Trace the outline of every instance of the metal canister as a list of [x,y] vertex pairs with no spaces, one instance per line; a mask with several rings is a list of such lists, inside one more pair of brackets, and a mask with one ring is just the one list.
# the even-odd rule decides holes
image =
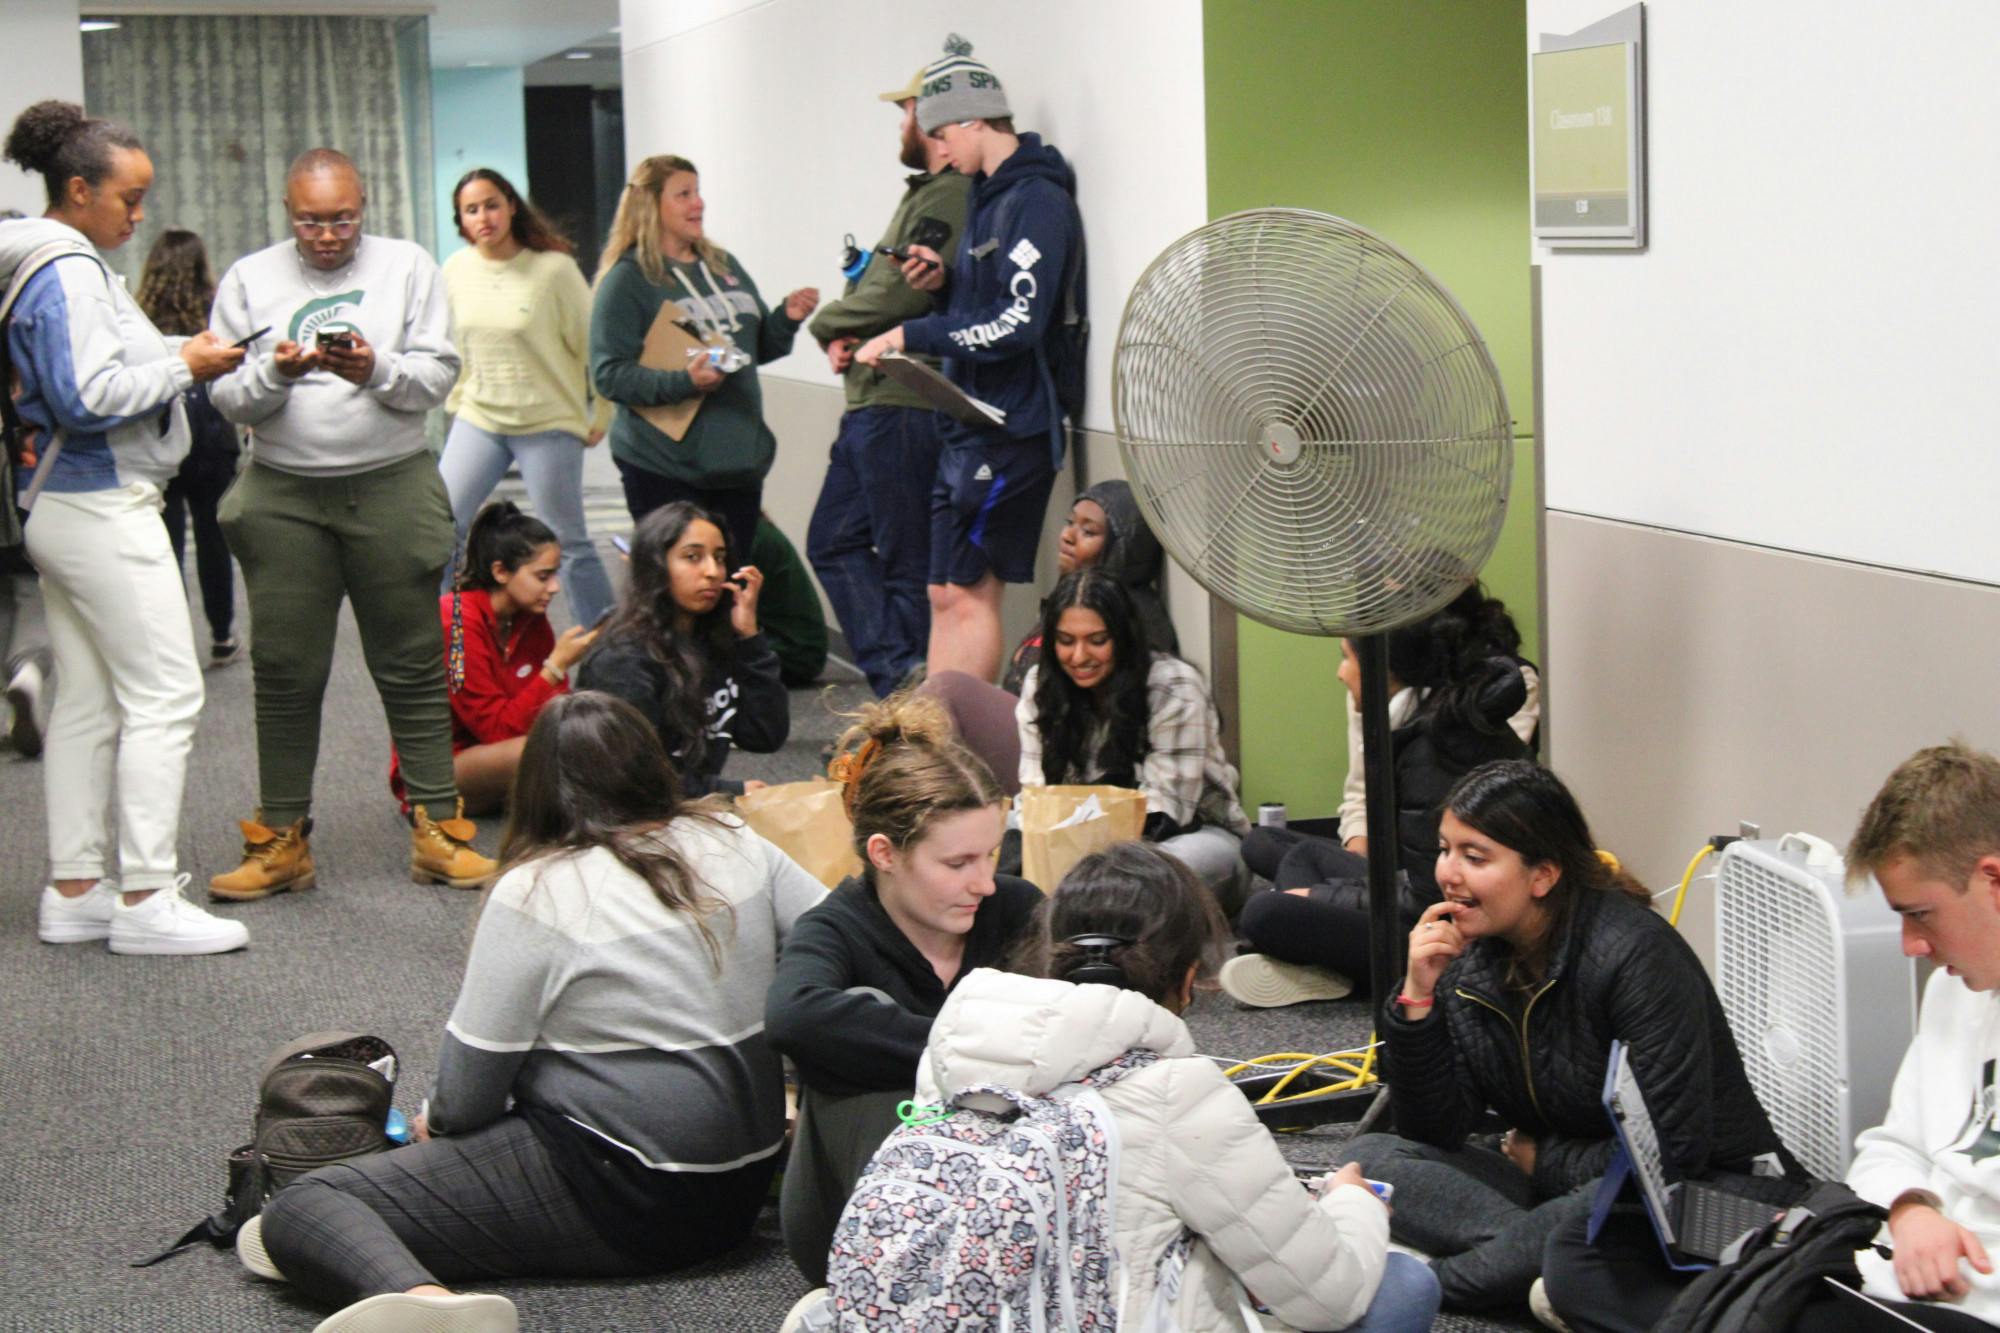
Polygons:
[[1287,823],[1287,806],[1283,803],[1273,802],[1259,804],[1257,812],[1257,824],[1261,827],[1285,828]]

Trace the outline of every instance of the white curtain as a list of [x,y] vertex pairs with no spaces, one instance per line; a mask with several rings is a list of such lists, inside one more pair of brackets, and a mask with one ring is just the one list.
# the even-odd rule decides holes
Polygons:
[[120,15],[118,28],[83,35],[86,105],[92,114],[124,121],[144,140],[157,172],[139,233],[112,258],[135,285],[147,251],[162,229],[181,227],[203,236],[218,277],[236,259],[290,235],[283,204],[284,172],[295,155],[312,147],[336,147],[357,161],[366,183],[368,231],[432,243],[431,154],[427,20],[420,17]]

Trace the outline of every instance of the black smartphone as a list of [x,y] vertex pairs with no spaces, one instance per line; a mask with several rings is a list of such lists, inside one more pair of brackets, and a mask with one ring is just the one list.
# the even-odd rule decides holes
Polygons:
[[605,625],[614,614],[617,608],[615,606],[608,608],[597,617],[590,627],[592,631],[599,629]]
[[355,346],[353,335],[346,330],[322,329],[316,333],[316,342],[319,349],[336,348],[342,351],[352,351]]
[[271,331],[271,326],[264,326],[246,337],[231,344],[233,348],[244,349]]

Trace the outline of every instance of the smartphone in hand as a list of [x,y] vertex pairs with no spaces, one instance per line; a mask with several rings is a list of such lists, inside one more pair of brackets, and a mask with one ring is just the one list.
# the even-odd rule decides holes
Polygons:
[[253,343],[271,331],[272,326],[266,325],[246,337],[231,344],[232,348],[241,349],[246,349]]
[[343,352],[352,352],[356,346],[352,333],[348,331],[328,328],[321,328],[316,335],[316,343],[319,349],[337,349]]

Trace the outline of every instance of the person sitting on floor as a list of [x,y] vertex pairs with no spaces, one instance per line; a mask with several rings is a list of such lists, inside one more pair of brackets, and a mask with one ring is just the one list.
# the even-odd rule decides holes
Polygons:
[[1021,786],[1087,783],[1140,789],[1148,799],[1146,837],[1191,866],[1230,914],[1241,904],[1245,875],[1239,849],[1249,826],[1240,804],[1238,774],[1222,754],[1220,721],[1200,672],[1179,657],[1148,650],[1134,607],[1121,584],[1102,570],[1086,570],[1060,579],[1044,607],[1042,660],[1027,673],[1016,715],[1021,744]]
[[[1532,754],[1540,712],[1540,680],[1534,667],[1519,656],[1520,636],[1503,604],[1475,583],[1433,616],[1388,632],[1391,745],[1394,765],[1401,929],[1407,931],[1439,896],[1433,873],[1440,802],[1456,780],[1481,763]],[[1226,963],[1219,979],[1224,990],[1242,1004],[1265,1007],[1346,996],[1355,984],[1368,985],[1366,787],[1359,711],[1360,669],[1353,645],[1344,639],[1340,678],[1346,686],[1349,765],[1339,817],[1339,842],[1278,828],[1257,827],[1244,839],[1244,862],[1279,891],[1251,894],[1237,926],[1252,950]]]
[[760,512],[748,562],[762,573],[764,581],[759,600],[759,620],[779,662],[781,679],[787,688],[805,687],[818,682],[828,654],[829,641],[822,601],[807,566],[783,531],[765,514]]
[[[526,736],[540,710],[550,699],[567,690],[567,675],[595,640],[596,630],[574,625],[556,637],[546,612],[560,585],[558,571],[562,557],[559,539],[549,527],[508,501],[484,505],[470,525],[454,591],[439,598],[446,652],[447,684],[453,718],[454,776],[468,815],[492,814],[501,809],[519,763]],[[389,785],[407,813],[408,805],[397,759],[392,749]]]
[[721,777],[732,746],[757,754],[779,751],[790,733],[790,707],[776,655],[760,628],[757,610],[764,577],[755,566],[745,565],[730,574],[723,519],[690,501],[675,501],[648,512],[633,531],[628,578],[616,610],[577,672],[577,688],[605,691],[632,704],[653,724],[678,773],[683,794],[738,793],[766,785]]
[[[1443,803],[1435,875],[1444,899],[1426,910],[1410,937],[1408,970],[1398,995],[1383,998],[1377,1020],[1399,1133],[1361,1135],[1342,1154],[1370,1177],[1395,1186],[1395,1239],[1430,1254],[1447,1309],[1472,1310],[1523,1304],[1542,1268],[1550,1234],[1587,1210],[1616,1145],[1602,1096],[1613,1040],[1622,1040],[1656,1128],[1666,1169],[1674,1179],[1697,1179],[1717,1169],[1748,1174],[1796,1171],[1756,1096],[1711,981],[1688,942],[1651,909],[1647,891],[1598,851],[1574,797],[1555,774],[1525,759],[1486,763],[1458,781]],[[1511,1127],[1497,1150],[1467,1142],[1488,1107]],[[1633,1263],[1664,1263],[1650,1235]]]
[[[1388,1252],[1388,1212],[1352,1165],[1308,1185],[1297,1178],[1247,1100],[1196,1047],[1182,1018],[1229,933],[1212,899],[1184,864],[1145,844],[1125,843],[1082,859],[1038,913],[1017,975],[982,969],[968,976],[938,1014],[918,1076],[916,1101],[934,1114],[967,1089],[997,1085],[1041,1098],[1088,1079],[1105,1112],[1108,1204],[1114,1243],[1109,1270],[1077,1264],[1087,1290],[1110,1291],[1117,1329],[1350,1329],[1417,1333],[1430,1327],[1439,1304],[1438,1281],[1417,1259]],[[869,1242],[867,1217],[857,1210],[843,1219],[835,1241],[839,1269],[845,1248]],[[840,1329],[873,1326],[835,1308]],[[833,1307],[845,1288],[835,1287],[832,1300],[807,1298],[802,1307]],[[1253,1298],[1275,1317],[1257,1317],[1246,1308]]]
[[908,1098],[932,1020],[960,979],[975,968],[997,965],[1021,935],[1042,894],[1026,881],[993,872],[993,853],[1001,838],[1000,790],[989,770],[953,738],[949,722],[934,702],[904,694],[865,707],[841,743],[855,748],[839,761],[863,873],[847,880],[802,920],[788,941],[766,1004],[766,1032],[773,1047],[793,1060],[801,1080],[798,1123],[783,1186],[781,1220],[788,1253],[811,1282],[824,1282],[829,1240],[856,1179],[880,1142],[898,1124],[897,1103]]
[[654,728],[634,708],[599,693],[580,692],[550,700],[527,737],[502,850],[505,869],[482,909],[415,1144],[311,1173],[277,1194],[238,1241],[246,1266],[290,1281],[315,1302],[347,1306],[320,1329],[498,1330],[515,1328],[512,1304],[495,1295],[455,1295],[441,1284],[527,1277],[606,1278],[662,1273],[726,1253],[747,1238],[766,1197],[785,1137],[782,1066],[761,1030],[761,1000],[788,932],[825,894],[816,880],[734,817],[683,802]]

